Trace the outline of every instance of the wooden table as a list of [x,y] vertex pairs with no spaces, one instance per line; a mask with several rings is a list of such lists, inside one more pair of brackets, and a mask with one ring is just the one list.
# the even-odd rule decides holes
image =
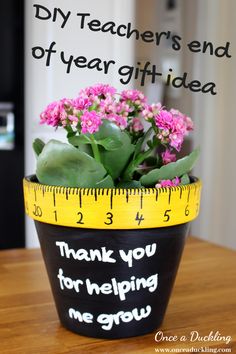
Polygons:
[[[167,341],[167,338],[159,343],[155,342],[155,332],[144,336],[120,340],[102,340],[84,337],[72,333],[63,328],[58,321],[40,251],[36,249],[32,250],[21,249],[17,250],[0,251],[0,354],[38,354],[43,353],[47,354],[112,353],[156,353],[165,348],[167,353],[182,349],[193,349],[189,352],[196,352],[196,348],[205,347],[205,352],[215,352],[219,348],[231,348],[231,353],[236,353],[235,339],[236,329],[236,261],[235,252],[193,238],[189,238],[186,246],[173,293],[167,311],[163,325],[159,330],[171,340],[171,336],[177,336],[177,341]],[[197,331],[200,336],[207,336],[211,333],[221,340],[194,341],[189,339],[191,331]],[[186,340],[180,341],[180,336],[186,336]],[[229,340],[228,336],[232,337],[229,344],[224,343]]]

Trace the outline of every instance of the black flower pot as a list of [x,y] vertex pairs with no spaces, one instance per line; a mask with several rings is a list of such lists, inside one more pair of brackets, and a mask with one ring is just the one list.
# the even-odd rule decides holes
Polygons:
[[[135,196],[135,192],[130,190],[129,198],[132,202],[126,213],[115,205],[121,198],[123,192],[118,193],[118,197],[112,196],[113,206],[111,211],[106,210],[106,199],[110,192],[102,191],[100,197],[103,201],[105,220],[104,229],[99,228],[99,220],[97,228],[86,227],[86,211],[88,207],[85,202],[86,196],[90,194],[90,190],[82,190],[82,200],[80,194],[81,190],[73,189],[73,191],[64,188],[39,185],[32,177],[24,181],[25,200],[26,210],[34,219],[57,310],[61,323],[69,330],[87,336],[102,338],[121,338],[142,335],[150,332],[159,327],[162,323],[176,275],[188,230],[189,222],[183,222],[172,226],[149,228],[145,227],[141,228],[148,211],[152,214],[153,210],[148,210],[149,203],[145,203],[146,194],[149,198],[154,190],[146,190]],[[172,192],[185,197],[181,207],[185,216],[181,219],[179,209],[176,214],[179,221],[190,221],[190,214],[194,206],[194,212],[191,217],[195,217],[199,204],[200,182],[194,182],[190,189],[184,186],[181,193],[181,188],[171,188]],[[58,225],[63,214],[59,212],[65,207],[61,200],[57,198],[57,193],[62,193],[68,203],[70,192],[78,202],[76,213],[77,223],[76,227]],[[137,229],[113,229],[111,221],[119,214],[121,225],[124,219],[130,216],[135,205],[136,196],[140,206],[141,199],[143,212],[136,215]],[[173,215],[173,206],[169,196],[165,202],[169,205],[168,209],[163,208],[161,221],[167,223]],[[49,213],[54,214],[54,222],[48,223]],[[94,213],[93,218],[97,219],[102,216]],[[124,192],[125,203],[127,203],[127,191]],[[162,193],[169,193],[169,189],[163,189]],[[94,199],[99,200],[99,192]]]

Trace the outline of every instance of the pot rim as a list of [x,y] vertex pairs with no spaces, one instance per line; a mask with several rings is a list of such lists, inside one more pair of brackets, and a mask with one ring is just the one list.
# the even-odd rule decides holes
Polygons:
[[191,176],[192,183],[185,185],[172,187],[152,188],[135,188],[131,189],[117,188],[86,188],[70,187],[46,185],[39,183],[35,175],[31,175],[24,178],[23,182],[24,188],[25,209],[27,214],[35,220],[51,224],[81,228],[106,229],[133,229],[163,227],[171,226],[189,222],[196,218],[199,212],[200,197],[202,182],[196,177]]
[[[31,175],[26,176],[23,178],[23,182],[25,180],[32,183],[43,186],[50,189],[51,187],[55,188],[79,190],[106,190],[121,190],[119,191],[128,190],[139,190],[143,191],[152,190],[156,190],[157,188],[153,187],[131,188],[105,188],[85,187],[68,187],[59,185],[55,185],[43,184],[38,181],[36,176],[35,174],[31,174]],[[197,183],[201,183],[201,179],[195,176],[189,175],[191,183],[184,185],[175,186],[171,187],[161,187],[157,190],[169,190],[169,189],[173,190],[180,189],[185,189],[187,185],[188,186]]]

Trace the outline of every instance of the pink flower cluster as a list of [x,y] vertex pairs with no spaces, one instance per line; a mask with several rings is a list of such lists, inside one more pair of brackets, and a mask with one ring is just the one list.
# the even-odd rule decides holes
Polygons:
[[90,97],[99,97],[103,96],[105,97],[109,95],[113,96],[116,92],[116,89],[113,87],[107,84],[95,84],[94,86],[88,87],[80,91],[80,95],[82,95]]
[[55,127],[59,125],[65,125],[67,121],[68,115],[67,107],[71,107],[71,100],[63,99],[61,99],[61,100],[50,103],[42,113],[41,112],[40,119],[40,123],[42,124],[46,123],[47,124]]
[[133,118],[133,119],[130,126],[131,131],[132,131],[136,133],[137,133],[144,130],[144,127],[140,119],[138,118]]
[[172,187],[177,186],[179,185],[181,181],[179,177],[175,177],[175,178],[171,180],[167,179],[169,180],[162,180],[158,182],[155,186],[157,188],[168,187]]
[[163,163],[166,164],[175,160],[175,155],[170,151],[173,149],[180,151],[184,138],[193,128],[193,123],[191,119],[177,110],[172,109],[168,112],[160,103],[149,105],[147,103],[147,99],[143,93],[137,90],[124,90],[118,95],[115,88],[107,84],[97,84],[91,87],[88,87],[80,91],[78,96],[72,99],[62,99],[49,104],[40,116],[41,120],[41,124],[47,124],[56,127],[61,126],[65,128],[71,126],[74,131],[93,134],[98,131],[104,119],[112,121],[123,130],[125,129],[131,134],[138,136],[143,133],[144,129],[140,115],[146,119],[152,126],[154,132],[161,143],[166,146],[166,151],[162,156]]
[[157,136],[160,141],[164,144],[168,144],[174,148],[178,151],[180,151],[184,138],[188,133],[189,131],[193,130],[193,123],[191,119],[177,110],[172,109],[168,111],[161,107],[161,104],[158,104],[149,106],[147,104],[142,112],[144,118],[150,122],[154,122],[157,129]]
[[[97,84],[80,91],[77,97],[70,99],[64,98],[49,104],[40,116],[40,123],[49,125],[55,127],[62,127],[66,129],[68,133],[68,137],[84,134],[93,134],[98,132],[105,119],[117,125],[122,130],[126,130],[126,133],[129,137],[129,143],[134,145],[137,144],[133,154],[129,157],[130,161],[125,172],[124,176],[130,178],[131,171],[136,167],[135,177],[139,178],[143,174],[154,168],[160,167],[176,161],[176,153],[180,151],[185,137],[193,128],[193,122],[189,117],[174,109],[168,110],[159,103],[147,104],[147,99],[143,93],[137,90],[124,90],[120,93],[117,93],[115,88],[107,84]],[[156,188],[173,187],[177,186],[182,182],[178,176],[172,179],[160,180],[154,181]],[[99,154],[103,152],[97,148],[97,157],[95,151],[95,144],[99,144],[95,136],[88,140],[92,145],[94,152],[94,156],[100,162]],[[150,128],[145,132],[143,122],[150,124]]]
[[88,133],[92,134],[99,130],[99,127],[102,123],[101,116],[95,111],[85,111],[83,115],[81,117],[81,128],[82,126],[81,132],[84,133]]
[[40,124],[47,124],[56,127],[61,126],[66,128],[69,125],[76,129],[82,133],[88,133],[92,134],[98,131],[103,119],[107,119],[118,125],[122,130],[128,128],[128,131],[136,133],[143,130],[143,126],[138,116],[146,102],[146,98],[143,93],[137,90],[124,90],[117,100],[116,89],[108,84],[98,84],[91,87],[86,88],[80,91],[78,97],[71,99],[63,99],[49,104],[40,116],[41,119]]
[[171,153],[169,149],[165,149],[167,150],[161,154],[162,160],[164,165],[165,165],[171,162],[175,162],[176,160],[176,155],[172,153]]
[[133,103],[133,104],[142,108],[146,104],[147,100],[147,99],[143,93],[137,90],[125,90],[121,92],[121,100],[124,101],[129,101]]

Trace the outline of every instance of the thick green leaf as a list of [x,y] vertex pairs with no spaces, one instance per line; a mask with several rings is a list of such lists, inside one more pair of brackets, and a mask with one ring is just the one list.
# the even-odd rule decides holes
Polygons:
[[41,154],[41,153],[45,145],[45,143],[40,139],[38,138],[34,140],[33,145],[33,149],[37,157],[38,156]]
[[92,157],[93,157],[93,152],[91,146],[92,145],[86,144],[82,145],[82,143],[78,148],[80,151],[85,153]]
[[136,188],[142,188],[141,182],[136,180],[131,180],[133,181],[120,181],[117,186],[117,188],[131,189]]
[[68,132],[67,135],[67,139],[70,140],[68,139],[75,136],[77,132],[72,130],[73,131]]
[[117,136],[109,136],[103,139],[98,140],[94,139],[94,141],[91,141],[89,134],[83,134],[79,135],[68,137],[68,142],[74,146],[79,147],[84,144],[90,144],[95,143],[104,147],[106,150],[111,151],[115,150],[121,147],[122,145],[122,143]]
[[100,140],[96,141],[97,144],[102,146],[108,151],[112,151],[116,150],[122,146],[122,142],[120,141],[118,137],[114,136],[110,136]]
[[190,183],[190,179],[188,175],[189,174],[184,174],[181,178],[181,185],[186,185]]
[[81,145],[82,144],[91,144],[91,141],[87,135],[83,134],[84,135],[79,135],[68,137],[68,140],[71,145],[72,143],[72,145],[77,147]]
[[200,150],[201,149],[197,148],[189,155],[183,158],[176,161],[163,166],[161,168],[152,170],[147,174],[141,177],[140,181],[141,181],[142,185],[147,186],[153,186],[159,180],[172,179],[176,177],[180,177],[185,174],[189,172],[193,167],[196,161],[199,156]]
[[134,145],[131,144],[131,139],[127,133],[121,131],[119,127],[113,123],[105,119],[100,127],[99,132],[95,133],[94,137],[96,141],[100,141],[108,137],[116,136],[121,143],[120,148],[113,151],[108,151],[101,146],[99,149],[102,163],[106,169],[109,175],[114,179],[120,176],[123,170],[129,161],[130,157],[134,150]]
[[95,188],[114,188],[114,183],[110,175],[107,175],[105,178],[97,183],[96,182]]
[[44,184],[65,186],[72,187],[94,187],[103,181],[107,173],[107,172],[103,166],[90,156],[69,144],[62,143],[55,140],[50,140],[45,146],[37,161],[36,175],[40,183]]

